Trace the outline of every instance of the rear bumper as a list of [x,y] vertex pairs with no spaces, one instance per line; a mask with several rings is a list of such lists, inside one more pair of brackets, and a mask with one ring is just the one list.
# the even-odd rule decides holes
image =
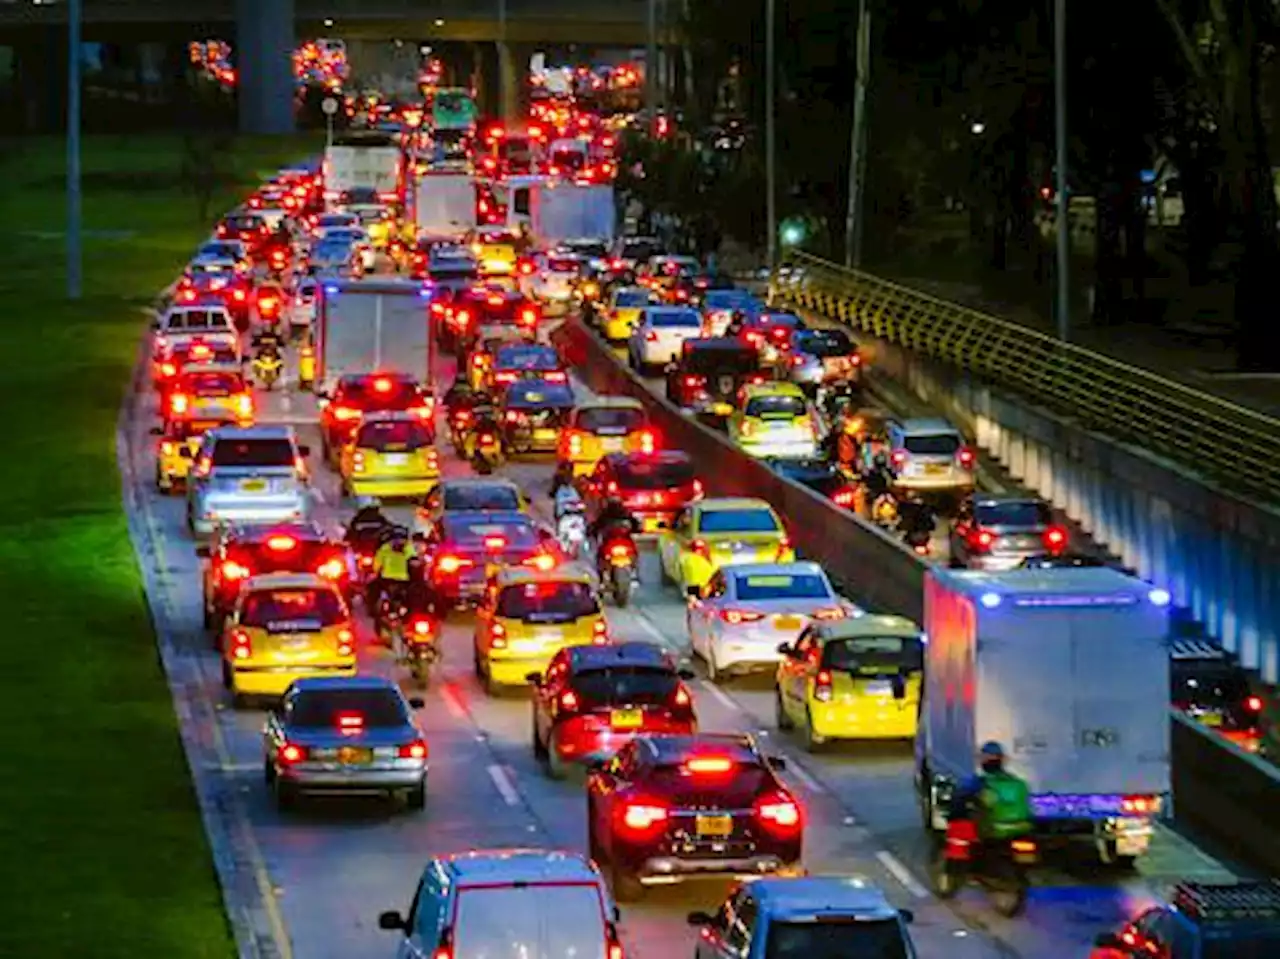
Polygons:
[[344,793],[380,793],[388,791],[413,789],[425,784],[428,770],[426,762],[414,763],[408,760],[399,760],[405,764],[404,768],[386,769],[367,769],[356,766],[341,767],[337,764],[305,764],[278,769],[279,780],[305,792]]
[[898,475],[892,483],[894,489],[919,491],[924,492],[957,492],[971,490],[975,484],[975,479],[972,475],[960,476],[951,474],[937,477]]
[[528,686],[527,674],[534,672],[544,673],[553,655],[559,649],[553,649],[546,652],[525,655],[496,658],[491,654],[487,657],[488,676],[493,684],[504,686]]
[[436,486],[439,480],[438,476],[421,476],[417,477],[369,477],[348,479],[348,484],[355,496],[401,497],[411,497],[424,496]]
[[197,535],[210,535],[219,525],[228,524],[265,525],[291,521],[308,519],[311,511],[309,500],[275,503],[259,503],[209,502],[197,503],[192,512],[192,525]]
[[803,439],[769,440],[741,440],[739,444],[743,452],[755,457],[795,458],[793,459],[814,458],[817,454],[817,443],[811,439]]
[[1024,553],[968,554],[965,558],[965,565],[967,569],[996,572],[1007,571],[1018,567],[1024,559],[1034,555],[1039,555],[1039,551],[1028,551]]
[[670,735],[687,735],[696,731],[696,723],[648,722],[634,729],[616,729],[602,726],[598,727],[588,726],[577,720],[570,720],[553,728],[550,741],[551,746],[562,760],[573,762],[587,762],[611,757],[619,750],[638,735],[645,734]]
[[786,858],[773,854],[760,854],[747,857],[719,859],[688,858],[662,855],[644,859],[636,871],[641,882],[646,885],[657,885],[675,882],[685,878],[726,878],[745,879],[766,875],[801,875],[803,871],[800,866],[800,857],[797,851],[794,858]]
[[916,708],[878,712],[873,709],[811,703],[809,709],[813,732],[825,739],[866,740],[887,740],[914,739],[917,731]]
[[295,680],[304,678],[347,677],[356,675],[356,662],[338,662],[327,664],[309,664],[304,667],[259,667],[232,665],[231,691],[239,695],[280,697]]

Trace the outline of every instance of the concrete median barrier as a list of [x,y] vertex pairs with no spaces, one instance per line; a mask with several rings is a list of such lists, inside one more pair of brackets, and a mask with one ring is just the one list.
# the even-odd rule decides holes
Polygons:
[[[870,523],[839,508],[808,489],[779,476],[737,448],[724,435],[684,415],[677,407],[652,392],[593,331],[576,319],[567,320],[551,334],[551,340],[582,381],[595,392],[639,398],[669,446],[689,453],[709,494],[719,496],[750,496],[768,500],[783,517],[795,546],[804,557],[820,562],[850,598],[872,610],[893,612],[922,621],[924,561]],[[1171,743],[1176,819],[1241,861],[1272,875],[1280,875],[1280,835],[1271,825],[1280,802],[1280,775],[1273,768],[1221,739],[1175,711]]]

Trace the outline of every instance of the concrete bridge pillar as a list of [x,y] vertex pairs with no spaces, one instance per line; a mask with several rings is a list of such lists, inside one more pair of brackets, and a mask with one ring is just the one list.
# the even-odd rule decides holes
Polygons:
[[496,46],[498,70],[498,84],[499,116],[506,122],[515,121],[519,116],[518,94],[520,87],[520,72],[516,54],[518,49],[512,44],[505,42],[498,42]]
[[293,0],[236,0],[236,40],[234,46],[237,60],[239,128],[243,134],[287,134],[295,131],[294,90],[292,56],[295,45]]

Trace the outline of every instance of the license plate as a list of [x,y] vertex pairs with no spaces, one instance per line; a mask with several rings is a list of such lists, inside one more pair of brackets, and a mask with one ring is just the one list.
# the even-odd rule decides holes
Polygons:
[[700,836],[724,838],[730,836],[733,830],[733,824],[732,817],[728,815],[697,815],[696,820],[696,832]]
[[553,627],[535,629],[534,635],[539,643],[559,641],[562,637],[563,633],[559,628]]
[[258,493],[265,492],[267,488],[267,484],[265,480],[255,479],[241,481],[240,486],[241,491],[247,493]]
[[408,453],[386,453],[383,458],[386,465],[394,467],[401,467],[407,465],[409,458]]
[[534,430],[534,439],[540,441],[548,441],[555,440],[558,436],[556,429],[544,428]]
[[338,761],[344,764],[366,764],[372,761],[372,750],[367,748],[347,746],[343,746],[338,751]]
[[601,443],[602,450],[606,453],[614,453],[621,452],[623,448],[623,438],[610,437],[608,438],[602,438]]
[[1216,728],[1222,726],[1223,718],[1220,712],[1206,712],[1197,717],[1203,725]]
[[1117,855],[1124,856],[1135,856],[1143,854],[1148,846],[1148,837],[1144,836],[1122,834],[1116,838]]
[[893,690],[892,682],[884,680],[873,680],[865,683],[864,690],[867,695],[876,696],[884,696],[891,695]]
[[627,709],[623,710],[612,710],[610,722],[613,727],[627,729],[640,728],[643,724],[643,711],[639,709]]
[[792,630],[799,629],[803,624],[803,620],[800,616],[786,615],[775,617],[774,622],[775,628],[781,630]]
[[944,464],[924,464],[924,473],[931,476],[942,475],[946,473],[949,468]]
[[299,652],[307,650],[310,645],[310,638],[306,636],[287,636],[282,638],[281,643],[281,648],[287,651],[294,652]]
[[542,650],[542,643],[537,640],[523,639],[513,640],[510,647],[514,652],[521,653],[536,652]]
[[664,520],[657,517],[649,517],[642,520],[642,530],[647,533],[655,532],[664,528]]

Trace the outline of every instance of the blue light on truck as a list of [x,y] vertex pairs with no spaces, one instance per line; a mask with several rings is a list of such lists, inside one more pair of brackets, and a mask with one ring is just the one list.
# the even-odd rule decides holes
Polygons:
[[1166,589],[1157,588],[1152,590],[1148,594],[1148,599],[1154,605],[1161,607],[1168,606],[1171,602],[1171,594]]
[[324,288],[324,293],[327,295],[336,295],[339,291],[339,287],[335,285],[326,285]]
[[980,597],[980,602],[982,606],[989,609],[993,609],[1000,605],[1002,598],[998,593],[992,592],[985,592]]

